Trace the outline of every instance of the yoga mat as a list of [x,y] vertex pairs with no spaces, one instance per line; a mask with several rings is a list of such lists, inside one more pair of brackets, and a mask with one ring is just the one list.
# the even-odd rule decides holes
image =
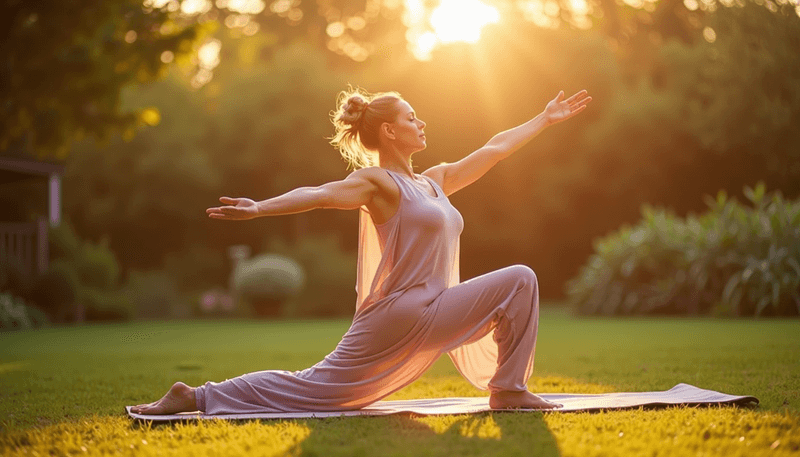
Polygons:
[[[317,418],[351,416],[380,416],[404,413],[411,413],[421,415],[456,415],[492,411],[488,404],[489,397],[452,397],[442,398],[384,401],[380,401],[362,409],[353,411],[325,412],[305,411],[301,412],[229,414],[207,415],[197,411],[166,415],[143,415],[130,412],[131,406],[125,406],[126,413],[133,419],[158,422],[204,419],[274,419]],[[754,403],[758,404],[759,400],[752,396],[736,396],[699,388],[688,384],[681,383],[666,391],[593,394],[537,393],[540,397],[552,402],[563,404],[562,408],[546,410],[542,412],[568,412],[630,408],[642,406],[693,405],[735,403],[739,404]],[[518,409],[510,411],[538,411],[533,409]]]

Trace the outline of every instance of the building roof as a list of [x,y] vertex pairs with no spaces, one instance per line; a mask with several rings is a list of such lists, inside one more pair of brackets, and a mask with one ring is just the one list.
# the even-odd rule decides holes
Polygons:
[[0,156],[0,184],[18,181],[35,177],[48,176],[51,174],[63,174],[64,168],[63,164],[54,163],[14,157],[4,156]]

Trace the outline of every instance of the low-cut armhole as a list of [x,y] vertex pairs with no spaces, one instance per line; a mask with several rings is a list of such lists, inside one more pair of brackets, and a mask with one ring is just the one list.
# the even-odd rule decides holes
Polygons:
[[[383,223],[379,224],[375,223],[374,219],[372,219],[373,225],[377,228],[381,228],[387,225],[391,222],[397,217],[400,212],[403,205],[403,192],[402,187],[395,176],[393,176],[392,172],[384,169],[384,170],[392,179],[398,187],[399,196],[399,200],[397,208],[394,214]],[[361,207],[370,215],[370,219],[373,217],[365,207]]]
[[440,199],[444,197],[445,197],[444,191],[441,188],[433,179],[426,175],[422,174],[419,176],[423,176],[431,185],[434,191],[437,195],[433,198]]

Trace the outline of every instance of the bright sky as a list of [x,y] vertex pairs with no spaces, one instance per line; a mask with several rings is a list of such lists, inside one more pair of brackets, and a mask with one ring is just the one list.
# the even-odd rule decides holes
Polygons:
[[499,12],[494,8],[485,4],[478,0],[442,0],[428,15],[422,0],[405,0],[406,12],[404,20],[409,29],[408,38],[411,51],[418,59],[425,60],[429,59],[431,51],[440,43],[465,42],[473,43],[479,40],[482,28],[490,23],[495,23],[499,21]]
[[500,18],[497,10],[476,0],[443,0],[439,6],[433,10],[430,20],[436,36],[442,43],[461,41],[475,43],[480,37],[481,28],[490,23],[496,23]]

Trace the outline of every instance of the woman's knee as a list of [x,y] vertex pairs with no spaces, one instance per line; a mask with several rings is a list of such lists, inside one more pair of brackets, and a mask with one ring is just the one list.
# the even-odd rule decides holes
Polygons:
[[536,274],[529,266],[518,264],[508,267],[511,271],[514,276],[523,282],[527,286],[534,287],[538,287],[538,280]]

